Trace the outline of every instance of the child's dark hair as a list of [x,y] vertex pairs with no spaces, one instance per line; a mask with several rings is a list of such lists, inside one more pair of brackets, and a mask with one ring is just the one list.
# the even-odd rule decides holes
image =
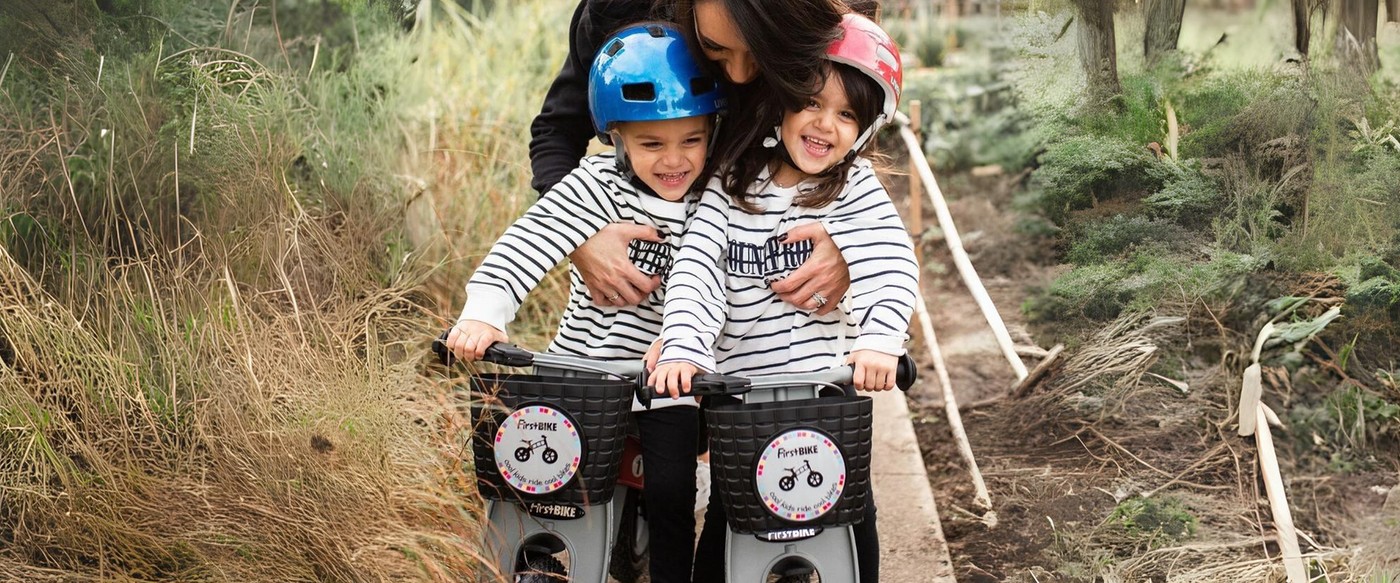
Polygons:
[[[857,136],[874,123],[883,106],[884,92],[875,80],[853,67],[840,63],[828,62],[826,81],[839,80],[846,94],[847,101],[857,117]],[[724,174],[723,184],[726,191],[737,204],[747,212],[761,212],[753,192],[766,186],[767,182],[752,189],[763,169],[775,163],[775,155],[780,154],[772,148],[750,147],[727,168],[718,169]],[[804,190],[793,202],[797,205],[812,208],[822,208],[836,200],[846,185],[846,178],[857,156],[871,149],[874,139],[866,142],[861,151],[848,154],[835,166],[816,176],[817,184]],[[781,124],[784,109],[778,100],[770,99],[758,104],[755,117],[763,127],[770,129]],[[786,148],[787,144],[779,143],[776,148]]]

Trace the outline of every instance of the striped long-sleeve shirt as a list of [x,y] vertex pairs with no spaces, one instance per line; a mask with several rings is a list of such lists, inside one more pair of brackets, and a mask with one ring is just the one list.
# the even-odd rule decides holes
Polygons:
[[[661,362],[687,361],[707,371],[744,376],[815,371],[840,366],[851,351],[868,349],[901,356],[917,292],[918,268],[908,236],[893,204],[868,162],[860,158],[848,174],[847,185],[837,200],[820,210],[792,205],[797,188],[780,188],[769,182],[757,197],[763,213],[751,214],[738,207],[717,180],[708,185],[690,222],[667,284]],[[768,285],[792,273],[811,253],[811,243],[782,244],[778,239],[794,227],[820,221],[837,246],[850,269],[851,287],[840,308],[822,317],[780,300]],[[759,189],[767,179],[766,171],[753,186]]]
[[[587,157],[503,233],[467,283],[467,300],[458,320],[479,320],[504,331],[525,299],[551,269],[610,222],[627,222],[654,227],[666,242],[632,241],[628,256],[645,274],[666,274],[679,244],[689,209],[694,207],[694,199],[670,202],[650,193],[640,191],[617,171],[613,152]],[[570,267],[571,295],[549,352],[609,360],[641,359],[661,330],[665,288],[664,284],[637,306],[614,307],[596,305],[575,268]],[[681,404],[695,405],[693,399],[655,399],[653,407]]]

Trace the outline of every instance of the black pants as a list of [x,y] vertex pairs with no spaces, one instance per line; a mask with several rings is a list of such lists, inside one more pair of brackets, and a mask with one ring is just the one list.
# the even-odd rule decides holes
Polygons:
[[[725,543],[727,528],[726,517],[718,484],[712,483],[711,492],[702,530],[694,556],[694,583],[724,583],[726,558]],[[860,583],[879,583],[879,544],[873,491],[869,497],[862,522],[853,526]],[[735,398],[710,397],[705,400],[705,406],[738,402]],[[763,544],[751,535],[737,535],[736,544]]]
[[694,558],[696,485],[698,428],[698,408],[691,406],[674,406],[635,413],[640,435],[643,459],[645,509],[649,528],[650,576],[653,583],[689,583]]

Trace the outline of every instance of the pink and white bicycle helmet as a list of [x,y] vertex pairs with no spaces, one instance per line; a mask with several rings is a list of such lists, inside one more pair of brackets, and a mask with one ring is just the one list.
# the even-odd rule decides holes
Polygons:
[[884,98],[880,114],[871,125],[854,143],[852,152],[858,152],[878,129],[893,119],[898,105],[902,84],[902,66],[899,49],[887,32],[869,18],[853,13],[844,15],[841,25],[842,36],[828,47],[826,56],[829,60],[850,66],[873,78],[884,92]]

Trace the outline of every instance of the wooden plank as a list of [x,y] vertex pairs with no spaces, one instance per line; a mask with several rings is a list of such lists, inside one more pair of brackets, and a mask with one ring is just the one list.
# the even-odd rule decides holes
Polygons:
[[935,179],[926,156],[911,129],[909,118],[902,113],[896,113],[896,122],[900,127],[900,133],[935,211],[946,242],[959,273],[993,332],[999,347],[1019,380],[1029,375],[1025,365],[1016,354],[1015,346],[997,309],[977,274],[963,245],[958,231]]
[[1018,382],[1012,392],[1012,396],[1017,399],[1024,398],[1039,382],[1049,371],[1060,356],[1065,347],[1061,344],[1056,344],[1046,355],[1044,359],[1031,370],[1027,377]]
[[1303,562],[1295,528],[1291,516],[1265,412],[1262,404],[1256,404],[1252,415],[1258,428],[1257,441],[1261,469],[1264,479],[1267,494],[1289,583],[1308,583],[1309,579]]
[[945,412],[955,441],[972,477],[974,489],[974,503],[981,508],[990,510],[992,506],[988,492],[962,423],[956,397],[952,388],[946,366],[934,332],[925,302],[921,294],[919,301],[915,302],[915,308],[928,352],[933,362],[935,371],[942,393]]

